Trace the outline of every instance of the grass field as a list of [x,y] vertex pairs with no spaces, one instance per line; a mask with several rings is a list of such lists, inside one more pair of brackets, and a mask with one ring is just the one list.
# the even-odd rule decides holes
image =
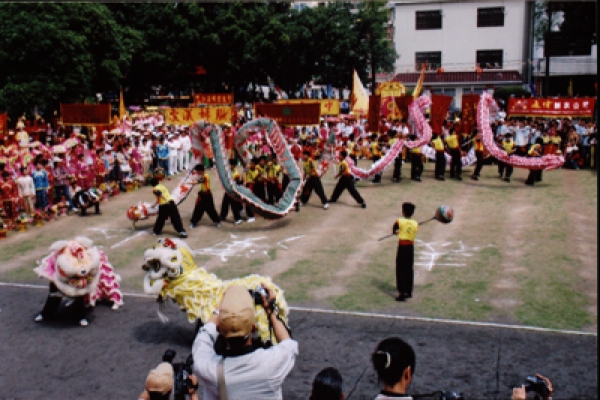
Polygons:
[[[597,178],[594,172],[563,170],[544,172],[544,181],[532,188],[523,184],[528,171],[516,169],[510,184],[497,179],[496,166],[485,166],[478,182],[468,180],[472,168],[463,173],[464,182],[432,180],[432,163],[426,163],[423,183],[408,180],[410,164],[405,164],[403,171],[404,180],[399,184],[391,183],[391,170],[385,171],[381,186],[363,182],[356,185],[368,204],[366,209],[359,208],[347,193],[325,212],[314,195],[302,211],[273,222],[258,219],[255,223],[235,226],[229,221],[217,229],[205,216],[198,228],[188,231],[190,237],[187,241],[195,253],[196,262],[225,279],[253,273],[270,275],[284,290],[291,305],[482,321],[489,321],[591,331],[597,331]],[[140,200],[152,201],[150,189],[146,188],[132,193],[122,194],[102,204],[103,216],[65,217],[39,228],[30,227],[27,233],[10,233],[9,238],[0,242],[0,280],[7,282],[38,282],[32,270],[54,240],[82,235],[90,237],[105,250],[111,262],[123,278],[122,286],[128,291],[141,292],[143,253],[155,240],[150,231],[154,220],[141,221],[135,234],[125,215],[126,209]],[[420,221],[430,218],[439,204],[451,205],[455,211],[455,220],[447,226],[434,221],[420,227],[415,254],[415,287],[413,298],[405,303],[394,302],[396,239],[376,240],[389,233],[404,201],[417,204],[415,218]],[[183,220],[189,221],[195,200],[191,198],[179,207]],[[326,194],[330,195],[335,184],[331,171],[323,180]],[[214,187],[215,199],[219,208],[223,189]],[[163,235],[172,235],[172,228],[167,224]],[[166,186],[173,187],[179,179],[173,179]]]

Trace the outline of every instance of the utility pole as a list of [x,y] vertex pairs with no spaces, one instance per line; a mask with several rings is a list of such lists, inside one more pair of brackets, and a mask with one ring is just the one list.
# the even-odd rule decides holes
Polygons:
[[547,20],[548,20],[546,33],[544,41],[544,45],[546,58],[545,67],[544,92],[544,97],[549,97],[550,93],[550,58],[549,43],[552,21],[552,16],[551,3],[547,1],[546,6],[547,16]]

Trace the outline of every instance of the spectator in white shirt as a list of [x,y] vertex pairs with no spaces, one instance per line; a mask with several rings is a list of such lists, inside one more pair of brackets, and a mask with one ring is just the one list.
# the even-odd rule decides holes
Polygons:
[[[273,291],[263,285],[269,296],[263,296],[263,305],[272,325],[278,344],[267,349],[254,347],[252,343],[252,333],[256,331],[254,308],[254,301],[247,289],[241,286],[233,285],[225,291],[221,303],[207,324],[201,328],[195,340],[192,351],[194,362],[194,373],[204,382],[204,400],[219,400],[221,395],[226,395],[228,399],[265,400],[282,399],[282,383],[293,368],[298,351],[298,343],[291,339],[286,327],[277,316],[277,310],[272,307],[274,296]],[[215,347],[219,333],[224,339],[226,347],[223,355],[216,354]],[[219,383],[220,379],[226,393],[220,393]]]
[[190,153],[191,147],[191,140],[189,136],[187,131],[184,131],[179,139],[181,143],[180,167],[183,171],[189,168]]
[[169,164],[168,168],[169,176],[173,175],[177,173],[177,161],[178,151],[180,147],[179,143],[175,141],[175,137],[171,134],[168,138],[167,148],[168,146],[168,160]]

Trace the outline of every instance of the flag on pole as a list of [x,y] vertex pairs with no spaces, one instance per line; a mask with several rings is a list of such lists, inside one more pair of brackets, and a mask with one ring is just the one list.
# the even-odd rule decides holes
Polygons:
[[354,70],[353,77],[353,87],[351,99],[351,113],[358,115],[362,114],[366,115],[368,113],[369,103],[369,97],[366,90],[361,82],[356,70]]
[[569,97],[573,97],[573,80],[571,77],[569,84],[567,92],[567,94]]
[[421,91],[424,79],[425,67],[423,67],[419,79],[415,88],[413,92],[413,98],[417,98],[419,95]]
[[122,86],[120,89],[120,95],[119,114],[119,118],[121,121],[126,114],[126,109],[124,104],[123,91]]

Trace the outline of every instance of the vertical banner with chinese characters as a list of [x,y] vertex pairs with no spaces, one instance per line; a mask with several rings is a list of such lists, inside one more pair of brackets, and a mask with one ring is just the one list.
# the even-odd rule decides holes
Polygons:
[[476,125],[477,106],[478,106],[480,96],[477,94],[462,94],[462,114],[461,118],[462,126],[462,131],[458,133],[465,133],[470,134],[473,130]]
[[233,104],[234,97],[232,93],[200,93],[198,94],[194,94],[194,104],[196,107],[204,105],[229,105]]
[[381,95],[371,95],[369,97],[368,128],[368,133],[375,133],[379,132],[379,121],[381,106]]
[[276,104],[313,104],[317,103],[320,104],[321,110],[321,115],[335,116],[340,114],[340,101],[337,99],[295,99],[291,100],[279,100]]
[[549,118],[558,117],[592,117],[596,99],[592,98],[535,98],[523,99],[509,98],[507,113],[510,116],[545,117]]
[[2,135],[6,133],[7,125],[7,114],[5,113],[0,113],[0,135]]
[[431,120],[430,124],[432,128],[433,133],[441,134],[441,128],[447,115],[448,110],[452,102],[453,97],[444,95],[432,95],[432,101],[430,119]]
[[231,123],[232,113],[231,107],[227,106],[215,106],[213,107],[191,108],[177,108],[167,109],[165,112],[165,119],[167,124],[174,125],[189,125],[202,120],[213,124],[220,125],[226,123]]
[[400,114],[400,118],[405,121],[408,121],[409,114],[408,110],[409,106],[413,100],[413,97],[410,95],[405,95],[397,97],[394,98],[395,102]]

